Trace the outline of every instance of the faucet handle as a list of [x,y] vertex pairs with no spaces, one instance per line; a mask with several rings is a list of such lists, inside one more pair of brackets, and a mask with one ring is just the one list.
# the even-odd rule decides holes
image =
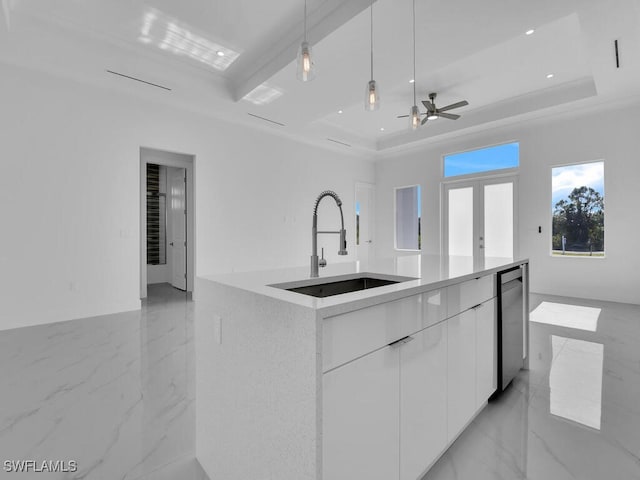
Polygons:
[[319,267],[324,267],[328,264],[327,263],[326,259],[324,259],[324,248],[321,248],[321,258],[320,258],[318,263]]

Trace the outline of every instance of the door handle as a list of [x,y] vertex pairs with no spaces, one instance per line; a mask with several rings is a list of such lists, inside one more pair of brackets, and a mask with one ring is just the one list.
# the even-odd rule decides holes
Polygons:
[[170,246],[174,246],[174,242],[170,242],[169,246],[170,244]]

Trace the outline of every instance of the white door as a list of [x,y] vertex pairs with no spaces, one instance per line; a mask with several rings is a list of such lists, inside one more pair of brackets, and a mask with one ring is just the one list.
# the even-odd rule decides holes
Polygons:
[[171,204],[170,207],[171,239],[169,243],[169,253],[172,264],[172,279],[171,284],[176,288],[183,290],[187,289],[186,267],[187,263],[187,248],[186,221],[187,217],[186,204],[186,169],[174,168],[168,168],[170,194],[169,195]]
[[370,480],[398,480],[399,472],[399,362],[400,356],[398,347],[386,347],[324,374],[323,379],[323,430],[322,434],[323,450],[323,480],[331,480],[363,479]]
[[400,395],[400,408],[401,414],[400,439],[401,451],[400,480],[414,480],[422,477],[425,470],[447,446],[447,322],[442,322],[413,335],[413,340],[403,345],[400,349],[401,362]]
[[518,254],[515,250],[517,229],[515,213],[516,212],[517,182],[515,177],[491,178],[444,184],[443,215],[444,220],[443,251],[444,255],[466,256],[481,259],[488,257],[500,257],[511,258]]
[[353,235],[350,236],[353,240],[357,260],[366,263],[373,254],[373,229],[374,207],[374,200],[375,186],[370,184],[356,183],[355,208],[355,226]]

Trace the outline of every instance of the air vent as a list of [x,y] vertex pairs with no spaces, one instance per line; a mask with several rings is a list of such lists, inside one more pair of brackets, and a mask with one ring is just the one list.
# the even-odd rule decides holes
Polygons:
[[164,90],[171,91],[172,89],[161,85],[150,82],[134,77],[117,72],[109,70],[105,71],[109,73],[115,75],[132,80],[148,85],[159,88]]
[[267,122],[281,126],[286,126],[285,124],[260,116],[250,113],[248,113],[248,115],[262,120]]
[[335,139],[329,138],[327,138],[328,141],[342,145],[347,147],[351,147],[353,146],[349,144]]

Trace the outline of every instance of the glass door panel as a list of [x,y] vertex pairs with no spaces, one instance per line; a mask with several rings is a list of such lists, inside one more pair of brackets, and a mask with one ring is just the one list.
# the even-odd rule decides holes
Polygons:
[[490,257],[513,257],[514,253],[513,244],[514,221],[513,200],[513,182],[484,185],[484,244],[485,256]]
[[448,249],[449,255],[464,256],[472,256],[474,248],[474,234],[473,230],[474,222],[473,214],[474,210],[474,202],[473,187],[465,187],[461,188],[452,188],[448,190],[448,225],[449,229],[448,242]]
[[516,253],[515,233],[517,229],[515,209],[517,177],[488,178],[444,184],[443,213],[444,222],[443,229],[443,253],[448,256],[471,257],[475,260],[483,261],[487,257],[503,257],[512,258]]

